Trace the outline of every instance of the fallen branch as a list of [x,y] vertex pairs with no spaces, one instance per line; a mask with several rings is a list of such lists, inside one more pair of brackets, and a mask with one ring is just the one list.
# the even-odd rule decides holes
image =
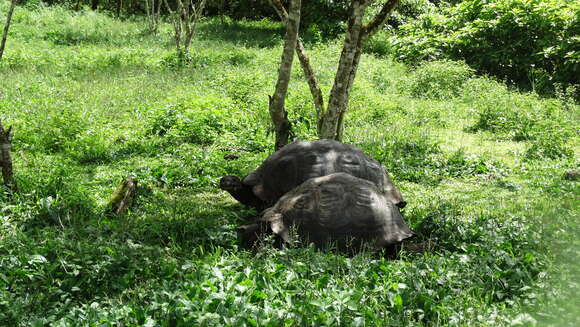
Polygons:
[[137,181],[132,178],[134,177],[127,177],[115,192],[110,202],[109,207],[112,212],[117,215],[122,215],[126,213],[132,204],[136,194],[137,185]]

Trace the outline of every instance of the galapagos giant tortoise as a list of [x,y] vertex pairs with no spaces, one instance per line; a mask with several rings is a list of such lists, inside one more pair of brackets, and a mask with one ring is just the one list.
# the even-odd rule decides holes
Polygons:
[[345,144],[332,140],[317,140],[315,141],[301,141],[288,144],[267,158],[256,170],[251,172],[242,180],[236,176],[224,176],[220,181],[220,188],[226,190],[236,199],[243,204],[260,209],[272,206],[279,198],[305,181],[311,178],[319,177],[339,172],[343,172],[374,183],[387,199],[402,209],[406,204],[400,192],[393,184],[387,173],[379,162],[364,154],[362,150],[354,146]]
[[[364,243],[371,242],[377,248],[384,248],[398,244],[404,240],[413,236],[414,232],[405,224],[399,210],[376,185],[366,180],[355,177],[346,173],[335,173],[329,175],[310,179],[281,197],[274,206],[266,210],[256,224],[242,226],[238,229],[243,246],[251,246],[255,240],[259,239],[262,233],[272,233],[276,235],[284,242],[293,242],[295,237],[301,241],[314,243],[319,248],[331,243],[340,250],[358,250]],[[290,232],[294,229],[295,233]]]

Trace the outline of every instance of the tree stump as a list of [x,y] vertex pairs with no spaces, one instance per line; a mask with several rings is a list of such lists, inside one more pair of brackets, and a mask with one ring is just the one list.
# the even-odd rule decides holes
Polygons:
[[117,215],[125,215],[132,204],[134,199],[136,195],[137,185],[137,181],[132,177],[127,177],[118,188],[113,195],[109,205],[111,212]]
[[580,181],[580,170],[574,169],[573,170],[569,170],[564,173],[563,178],[567,180],[574,181]]
[[5,130],[0,120],[0,162],[4,184],[10,191],[15,192],[17,191],[17,184],[14,178],[13,173],[13,168],[11,156],[12,136],[12,126]]

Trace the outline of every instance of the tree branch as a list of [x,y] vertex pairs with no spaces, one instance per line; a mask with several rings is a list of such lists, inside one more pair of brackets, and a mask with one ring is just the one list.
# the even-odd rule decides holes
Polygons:
[[398,3],[400,0],[388,0],[388,2],[384,4],[381,10],[369,23],[364,25],[362,29],[365,36],[367,38],[375,34],[386,22],[390,14]]
[[1,41],[0,42],[0,59],[2,59],[3,54],[5,47],[6,42],[14,10],[17,3],[17,0],[12,0],[6,18],[6,20]]
[[320,138],[332,139],[340,141],[342,136],[342,118],[348,107],[349,94],[360,58],[360,49],[365,40],[365,36],[362,32],[364,14],[370,1],[360,0],[352,0],[349,9],[349,18],[347,30],[333,86],[329,98],[328,107],[321,118],[318,133]]

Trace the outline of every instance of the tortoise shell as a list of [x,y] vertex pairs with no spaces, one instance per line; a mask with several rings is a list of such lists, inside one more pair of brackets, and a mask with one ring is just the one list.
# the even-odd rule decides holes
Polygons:
[[399,210],[374,183],[345,173],[335,173],[329,175],[310,179],[281,197],[275,206],[265,211],[264,215],[260,218],[261,222],[267,223],[272,231],[286,242],[292,242],[291,229],[295,228],[300,239],[311,242],[320,248],[332,242],[342,249],[368,242],[374,243],[376,247],[380,248],[396,244],[415,235],[405,223]]
[[405,203],[400,192],[396,189],[388,175],[379,162],[364,154],[359,148],[332,140],[317,140],[315,141],[301,141],[292,143],[279,150],[266,159],[261,166],[244,178],[242,182],[245,186],[250,186],[255,196],[267,203],[273,204],[285,194],[308,179],[341,172],[372,182],[386,195],[389,200],[400,207],[404,207]]

